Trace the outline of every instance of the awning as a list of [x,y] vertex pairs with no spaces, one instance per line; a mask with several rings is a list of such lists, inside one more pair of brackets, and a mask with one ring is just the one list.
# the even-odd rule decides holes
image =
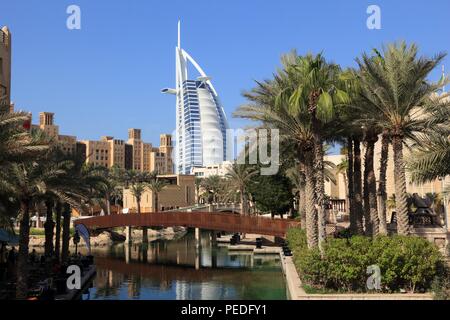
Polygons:
[[7,244],[14,245],[18,245],[19,241],[19,238],[15,235],[9,232],[4,229],[0,229],[0,242],[9,243]]

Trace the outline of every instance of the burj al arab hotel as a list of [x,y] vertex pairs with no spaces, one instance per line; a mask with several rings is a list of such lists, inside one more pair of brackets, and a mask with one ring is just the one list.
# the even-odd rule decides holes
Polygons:
[[[181,25],[179,21],[178,26],[178,45],[176,48],[176,89],[163,89],[162,92],[168,94],[172,94],[176,96],[176,149],[175,147],[176,172],[180,174],[191,174],[193,168],[219,164],[226,160],[227,152],[227,130],[229,127],[224,110],[221,104],[217,93],[212,83],[210,78],[199,65],[181,46]],[[197,79],[193,80],[188,75],[189,62],[195,68],[198,73]]]

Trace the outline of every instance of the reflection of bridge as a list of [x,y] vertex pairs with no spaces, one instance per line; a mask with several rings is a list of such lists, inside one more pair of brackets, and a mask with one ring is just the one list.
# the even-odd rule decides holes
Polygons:
[[[174,264],[170,265],[164,264],[166,265],[151,264],[133,261],[127,264],[122,260],[96,257],[95,262],[97,268],[102,269],[109,270],[123,274],[141,276],[150,279],[156,279],[162,281],[172,281],[174,280],[192,282],[201,282],[207,280],[211,281],[220,279],[222,281],[229,282],[242,285],[248,282],[249,277],[242,271],[246,270],[250,272],[251,268],[212,268],[204,267],[197,269],[191,266],[182,266]],[[273,272],[275,274],[279,274],[279,270],[275,269],[273,270],[267,270],[260,276],[267,276],[269,272]]]
[[241,215],[221,213],[197,212],[159,212],[157,213],[129,214],[123,214],[92,217],[75,221],[74,224],[84,224],[87,228],[95,230],[102,229],[108,229],[118,227],[170,227],[179,226],[217,231],[234,232],[257,234],[272,236],[285,237],[287,230],[292,227],[299,226],[299,222],[288,220],[263,218],[256,216]]

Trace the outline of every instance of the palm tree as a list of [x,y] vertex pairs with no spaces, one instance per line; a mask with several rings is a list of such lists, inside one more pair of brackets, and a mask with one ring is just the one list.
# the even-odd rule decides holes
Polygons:
[[85,159],[81,153],[77,153],[67,155],[64,167],[64,173],[57,181],[60,187],[57,194],[60,198],[63,221],[62,228],[62,238],[61,261],[66,262],[68,258],[70,234],[70,221],[72,208],[76,208],[79,212],[85,212],[87,205],[94,204],[95,199],[99,197],[101,190],[104,190],[107,181],[104,175],[104,170],[100,167],[85,164]]
[[259,173],[252,167],[246,165],[234,163],[228,170],[226,177],[228,180],[230,188],[239,191],[240,198],[241,212],[242,215],[246,215],[248,212],[248,199],[247,188],[253,177]]
[[332,121],[335,117],[336,105],[348,102],[349,98],[346,92],[339,88],[341,80],[341,68],[337,65],[326,61],[322,54],[314,55],[309,54],[303,57],[298,57],[296,63],[291,66],[288,71],[292,78],[297,79],[297,86],[294,90],[289,98],[289,106],[291,110],[298,113],[303,112],[309,112],[314,145],[314,172],[315,180],[316,202],[318,206],[318,228],[319,246],[326,238],[326,223],[324,175],[324,126]]
[[27,285],[28,273],[28,247],[30,227],[30,211],[37,203],[41,202],[45,195],[51,193],[66,200],[70,200],[65,194],[59,181],[63,179],[64,170],[60,168],[54,168],[43,165],[38,162],[20,163],[12,164],[3,172],[0,181],[0,190],[17,199],[20,204],[20,213],[18,218],[20,222],[19,249],[18,265],[17,270],[18,274],[17,283],[17,298],[22,299],[27,298],[28,289]]
[[434,58],[418,57],[418,50],[415,44],[409,46],[404,42],[400,44],[392,44],[383,50],[383,64],[376,61],[369,55],[363,54],[362,58],[357,60],[361,71],[360,76],[362,89],[361,94],[364,100],[370,105],[375,107],[372,112],[383,116],[374,118],[377,126],[390,132],[393,147],[395,187],[398,224],[398,233],[402,235],[408,235],[410,231],[409,227],[408,208],[406,188],[405,162],[403,156],[403,145],[408,138],[413,139],[416,132],[424,130],[429,122],[423,118],[424,112],[432,97],[441,87],[443,83],[431,83],[427,81],[427,77],[444,58],[446,54],[439,54]]
[[298,150],[300,165],[304,169],[305,181],[305,206],[306,226],[308,247],[313,248],[318,245],[317,228],[317,214],[315,208],[316,195],[313,163],[314,149],[313,138],[311,126],[310,115],[306,113],[302,113],[297,110],[292,111],[289,105],[291,94],[298,86],[298,81],[289,76],[286,70],[296,61],[297,56],[294,52],[282,58],[283,69],[278,71],[273,80],[267,80],[263,82],[257,82],[257,86],[249,92],[243,94],[252,104],[242,106],[233,114],[237,117],[250,119],[256,121],[261,121],[266,128],[276,128],[280,130],[281,138],[284,141],[289,141],[293,143],[297,146]]
[[371,236],[376,236],[379,232],[379,220],[378,211],[376,181],[374,165],[375,144],[378,140],[378,133],[374,127],[365,127],[365,133],[364,138],[366,150],[364,161],[364,190],[363,194],[364,198],[364,209],[365,231],[366,235]]
[[155,178],[155,173],[142,172],[131,170],[126,172],[126,176],[125,178],[129,189],[132,195],[135,197],[137,205],[137,213],[141,215],[141,201],[143,193],[146,191],[147,185],[150,182]]
[[387,205],[386,206],[387,198],[386,186],[387,184],[387,171],[389,152],[390,137],[388,131],[384,130],[382,134],[381,146],[380,163],[380,171],[378,189],[378,211],[380,223],[379,227],[380,227],[379,233],[382,235],[387,235]]
[[152,191],[154,198],[154,210],[155,212],[159,212],[159,194],[166,188],[168,184],[166,181],[156,178],[147,183],[148,188]]

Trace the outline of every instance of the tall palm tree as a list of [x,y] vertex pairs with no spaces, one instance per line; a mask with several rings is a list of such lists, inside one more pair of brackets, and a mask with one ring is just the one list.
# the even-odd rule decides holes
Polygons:
[[247,188],[253,177],[257,175],[258,173],[255,168],[246,165],[234,163],[228,170],[226,177],[229,183],[229,187],[236,190],[239,190],[241,211],[242,216],[248,214],[248,199]]
[[379,232],[379,218],[378,213],[376,180],[375,173],[374,164],[375,144],[378,140],[378,132],[372,127],[366,127],[364,138],[365,143],[364,172],[364,180],[363,178],[364,190],[363,194],[364,200],[364,211],[365,233],[369,236],[376,236]]
[[398,233],[402,235],[408,235],[410,231],[409,224],[406,188],[405,162],[403,155],[403,146],[408,138],[414,139],[414,134],[425,129],[428,123],[423,117],[433,95],[441,89],[442,83],[430,83],[427,78],[432,70],[443,61],[445,54],[439,54],[433,58],[423,57],[418,57],[418,47],[414,44],[409,46],[404,42],[397,44],[390,44],[383,51],[383,64],[376,61],[369,55],[363,54],[362,58],[357,60],[360,68],[362,90],[361,95],[368,104],[375,107],[372,112],[382,116],[378,118],[374,117],[377,125],[384,130],[389,130],[392,140],[393,149],[395,186],[398,226]]
[[335,117],[336,105],[348,102],[349,98],[346,92],[340,89],[341,73],[340,67],[336,64],[327,62],[322,54],[314,55],[309,54],[302,57],[298,57],[296,63],[292,65],[288,70],[288,74],[297,81],[297,86],[288,100],[291,111],[298,112],[309,112],[314,145],[314,168],[316,199],[318,207],[318,228],[319,246],[326,238],[326,223],[324,163],[324,126],[331,122]]
[[262,122],[265,127],[270,129],[275,128],[280,130],[281,139],[297,144],[298,150],[300,165],[304,168],[305,180],[305,206],[306,228],[308,247],[313,248],[318,245],[317,213],[315,209],[315,203],[316,199],[314,170],[313,166],[314,150],[313,138],[310,117],[309,113],[303,112],[293,111],[289,104],[289,101],[293,91],[298,87],[298,81],[289,76],[286,70],[292,64],[296,62],[297,56],[295,52],[282,57],[283,69],[278,71],[274,76],[274,79],[261,82],[257,82],[257,86],[243,95],[250,101],[250,104],[242,106],[235,112],[234,116]]
[[384,130],[382,133],[381,145],[380,162],[380,170],[378,188],[378,210],[379,218],[380,222],[379,227],[380,228],[379,233],[382,235],[387,235],[388,232],[387,227],[387,204],[386,206],[387,198],[386,186],[387,184],[387,171],[389,152],[390,137],[388,131]]

